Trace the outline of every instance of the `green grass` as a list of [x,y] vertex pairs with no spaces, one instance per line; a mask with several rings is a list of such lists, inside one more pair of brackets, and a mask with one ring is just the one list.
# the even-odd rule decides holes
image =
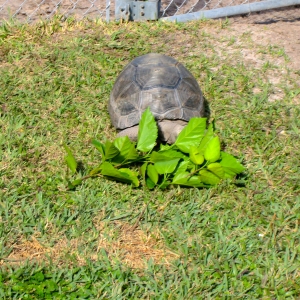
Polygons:
[[[228,22],[195,22],[187,24],[141,23],[117,24],[85,21],[80,23],[68,20],[62,24],[57,17],[50,22],[33,25],[5,24],[0,29],[0,176],[0,268],[0,299],[262,299],[297,299],[300,295],[300,246],[299,242],[300,206],[299,166],[300,144],[299,72],[288,68],[289,59],[280,47],[251,40],[251,33],[239,34],[231,30]],[[216,127],[224,149],[242,159],[247,171],[239,184],[225,182],[212,189],[196,189],[172,188],[165,191],[137,189],[100,178],[85,181],[76,191],[66,191],[67,168],[64,159],[63,141],[67,143],[85,166],[95,165],[100,158],[90,143],[92,138],[102,140],[115,138],[115,132],[110,123],[107,107],[110,92],[117,76],[125,65],[135,57],[150,52],[158,52],[173,56],[185,65],[196,77],[210,106],[211,118],[216,118]],[[251,54],[252,59],[248,59],[245,53]]]

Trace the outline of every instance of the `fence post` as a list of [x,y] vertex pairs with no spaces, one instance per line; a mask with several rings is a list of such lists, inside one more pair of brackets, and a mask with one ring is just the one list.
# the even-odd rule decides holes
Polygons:
[[110,20],[110,0],[106,0],[106,22],[108,23]]

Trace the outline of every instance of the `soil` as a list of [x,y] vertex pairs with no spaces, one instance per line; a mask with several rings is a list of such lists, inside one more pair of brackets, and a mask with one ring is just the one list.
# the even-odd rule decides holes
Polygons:
[[300,70],[300,6],[294,6],[289,8],[283,9],[271,10],[246,16],[232,18],[233,24],[231,25],[232,29],[241,32],[250,31],[253,39],[262,41],[260,42],[280,46],[284,48],[291,61],[290,64],[293,69]]
[[[231,28],[239,33],[244,32],[251,32],[253,40],[259,40],[263,43],[269,43],[283,47],[291,60],[290,64],[293,69],[300,70],[300,5],[279,9],[266,11],[264,12],[230,18],[231,22]],[[96,16],[105,18],[105,8],[106,0],[78,0],[74,6],[74,1],[68,0],[58,1],[46,0],[16,0],[12,1],[4,0],[0,1],[0,19],[8,19],[9,15],[14,15],[18,20],[23,21],[29,20],[34,21],[38,19],[50,17],[56,12],[69,16],[69,15],[94,17]],[[173,0],[169,6],[170,0],[162,0],[162,9],[165,15],[174,15],[175,12],[184,13],[191,10],[196,11],[203,8],[209,9],[214,8],[218,3],[218,7],[227,5],[228,0],[212,0],[208,1],[198,0],[196,7],[189,4],[196,1],[187,1],[185,5],[180,7],[182,0]],[[234,5],[245,2],[242,0],[235,0]],[[111,15],[113,16],[114,5],[112,3],[111,8]],[[60,2],[59,6],[54,2]],[[233,3],[233,1],[228,2]]]
[[269,44],[281,46],[290,59],[290,66],[296,70],[300,70],[300,21],[291,22],[287,22],[281,21],[269,24],[247,24],[243,23],[241,24],[236,21],[231,26],[232,30],[239,32],[251,32],[252,39],[255,40],[260,41],[261,44]]

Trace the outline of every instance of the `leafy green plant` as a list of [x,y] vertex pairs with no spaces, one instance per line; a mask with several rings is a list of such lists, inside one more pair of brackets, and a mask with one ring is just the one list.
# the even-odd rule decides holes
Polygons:
[[[178,136],[173,145],[162,144],[157,147],[158,130],[156,122],[149,108],[143,114],[139,125],[138,138],[137,143],[133,142],[126,136],[116,138],[113,142],[107,141],[103,143],[95,139],[91,142],[100,153],[102,157],[100,165],[90,171],[87,175],[73,181],[68,181],[70,190],[74,188],[84,180],[92,177],[103,176],[110,179],[130,184],[135,187],[139,187],[142,181],[149,189],[158,188],[164,189],[170,185],[178,185],[190,187],[208,187],[218,184],[222,179],[229,178],[233,178],[238,174],[244,171],[244,167],[231,155],[222,151],[221,150],[219,137],[215,134],[213,121],[206,129],[207,118],[192,118]],[[65,159],[68,166],[73,173],[76,173],[77,163],[70,149],[64,144],[67,155]],[[137,163],[142,164],[137,172]],[[128,168],[132,165],[132,169]]]

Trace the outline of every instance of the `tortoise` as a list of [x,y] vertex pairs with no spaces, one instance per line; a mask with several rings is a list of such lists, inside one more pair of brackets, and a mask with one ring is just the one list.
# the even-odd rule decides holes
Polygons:
[[109,113],[113,126],[120,131],[118,136],[123,136],[127,135],[131,140],[136,140],[138,133],[138,124],[144,110],[149,107],[157,122],[159,131],[159,139],[170,144],[175,142],[178,135],[187,123],[191,117],[203,117],[205,113],[204,100],[201,90],[196,80],[193,76],[183,65],[173,58],[162,54],[150,53],[136,58],[125,67],[116,80],[111,93],[109,103]]

